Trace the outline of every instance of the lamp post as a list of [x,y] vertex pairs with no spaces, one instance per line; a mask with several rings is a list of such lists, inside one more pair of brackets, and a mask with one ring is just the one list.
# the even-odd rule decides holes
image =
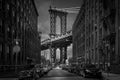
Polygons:
[[15,46],[13,48],[13,52],[16,53],[16,57],[15,64],[16,64],[15,68],[15,72],[17,72],[17,66],[18,62],[17,59],[18,61],[17,57],[19,52],[20,52],[19,39],[15,39]]

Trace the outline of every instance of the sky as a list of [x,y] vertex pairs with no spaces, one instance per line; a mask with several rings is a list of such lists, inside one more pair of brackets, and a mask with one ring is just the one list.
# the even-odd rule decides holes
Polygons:
[[[48,11],[49,9],[50,4],[52,7],[61,8],[65,8],[76,7],[80,7],[82,3],[82,0],[34,0],[35,2],[36,7],[39,15],[38,20],[38,31],[42,32],[42,36],[41,37],[42,39],[40,40],[44,40],[50,37],[48,35],[50,32],[50,16]],[[78,13],[72,14],[69,13],[67,16],[67,31],[72,29],[72,26],[76,18],[77,14]],[[60,33],[60,26],[59,28],[60,21],[58,17],[57,19],[57,25],[56,23],[57,27],[56,29],[57,33]],[[68,47],[68,53],[71,53],[72,51],[72,46]],[[56,51],[59,53],[59,50]],[[70,54],[69,54],[70,56],[72,55]]]

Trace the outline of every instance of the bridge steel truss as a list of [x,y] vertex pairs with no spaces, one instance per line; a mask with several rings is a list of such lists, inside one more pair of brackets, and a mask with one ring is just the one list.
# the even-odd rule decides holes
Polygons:
[[[50,7],[49,11],[50,17],[50,35],[49,33],[50,38],[55,38],[53,37],[57,36],[56,31],[56,21],[57,15],[60,19],[61,25],[61,35],[67,34],[66,33],[66,31],[67,27],[66,29],[67,23],[67,12],[60,11],[53,9]],[[65,63],[65,62],[67,58],[67,47],[68,45],[64,46],[62,46],[58,49],[60,49],[60,61],[61,63]],[[57,48],[55,47],[50,47],[51,60],[54,64],[56,61],[56,52]]]

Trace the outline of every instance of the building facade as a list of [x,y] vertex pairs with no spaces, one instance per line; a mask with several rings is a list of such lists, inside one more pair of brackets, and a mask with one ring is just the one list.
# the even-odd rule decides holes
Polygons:
[[80,62],[86,60],[84,59],[85,53],[85,7],[84,9],[85,5],[83,4],[79,13],[77,16],[77,17],[73,25],[73,30],[72,28],[73,32],[73,60],[75,60],[75,63],[76,61],[80,63]]
[[[119,0],[113,1],[115,0],[86,0],[82,6],[84,5],[84,7],[83,9],[82,7],[80,12],[84,9],[85,11],[84,10],[85,18],[85,22],[83,18],[83,21],[85,25],[85,37],[84,35],[85,41],[85,51],[83,50],[80,54],[77,50],[77,49],[80,50],[82,49],[78,49],[80,45],[76,45],[76,40],[78,40],[78,42],[82,42],[78,39],[82,36],[79,36],[75,38],[73,38],[73,51],[77,51],[75,52],[73,52],[73,58],[75,54],[76,55],[84,54],[85,60],[85,64],[95,64],[99,67],[100,67],[106,71],[109,66],[111,69],[111,71],[115,72],[119,71],[119,69],[119,68],[115,66],[120,66],[119,49],[119,41],[118,41],[120,36],[119,35],[119,21],[120,11],[119,7],[120,3]],[[76,22],[77,22],[76,20],[73,26],[73,37],[78,34],[80,35],[82,34],[81,31],[77,31],[81,26],[82,28],[82,24],[81,23],[80,27],[78,25],[76,29],[75,23],[77,25]],[[118,69],[118,70],[114,70],[115,68]],[[79,19],[81,17],[76,17]],[[80,14],[81,13],[77,14],[80,15]],[[82,17],[84,16],[80,16]],[[78,22],[80,22],[79,20]],[[83,52],[85,53],[82,53]]]
[[[0,71],[13,70],[15,69],[15,66],[20,66],[17,68],[22,68],[27,64],[29,60],[36,62],[34,63],[39,63],[40,61],[40,43],[39,36],[37,28],[37,22],[38,14],[35,5],[34,0],[0,0]],[[20,51],[19,52],[15,52],[13,48],[17,43],[20,47]]]

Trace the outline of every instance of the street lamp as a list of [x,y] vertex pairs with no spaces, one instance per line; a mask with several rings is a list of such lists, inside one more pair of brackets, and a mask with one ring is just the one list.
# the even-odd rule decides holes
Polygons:
[[17,72],[17,64],[18,60],[17,62],[17,56],[20,51],[21,47],[20,49],[19,42],[21,40],[18,39],[13,40],[15,41],[15,46],[13,48],[13,52],[16,53],[16,61],[15,59],[16,63],[15,61],[16,67],[15,68],[15,72]]
[[107,42],[106,45],[105,44],[107,51],[107,71],[109,77],[110,64],[110,54],[108,52],[109,44]]

